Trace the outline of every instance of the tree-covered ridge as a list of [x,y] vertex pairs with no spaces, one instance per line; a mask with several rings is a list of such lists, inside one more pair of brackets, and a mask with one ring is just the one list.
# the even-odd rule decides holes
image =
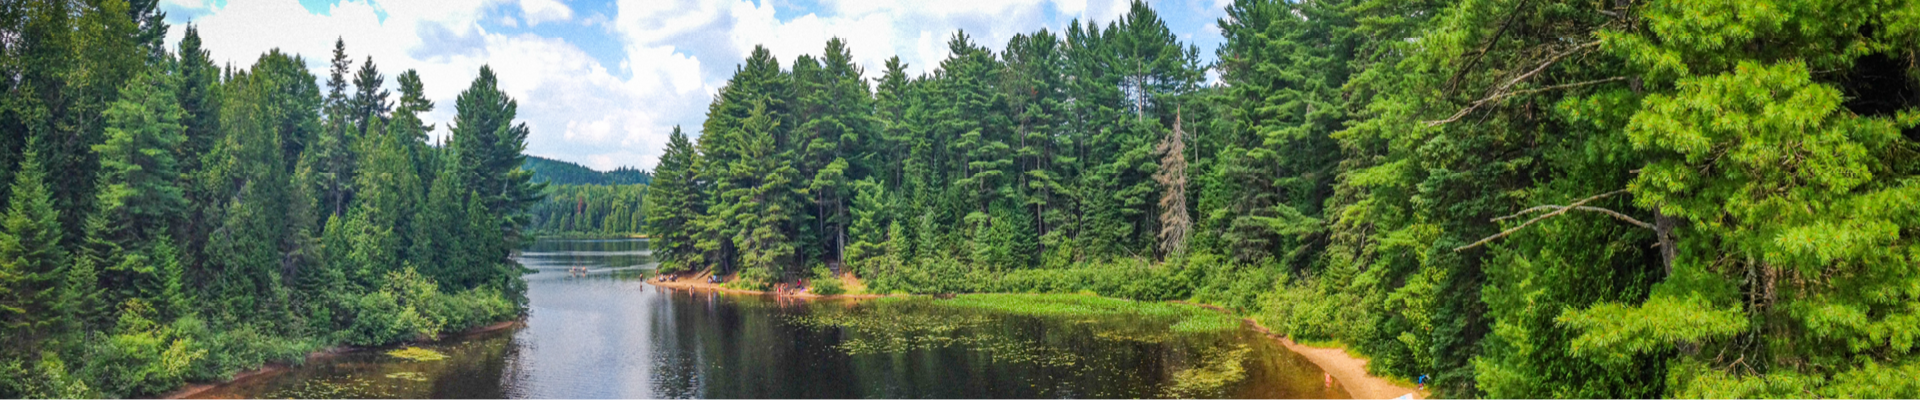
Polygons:
[[619,185],[548,185],[543,200],[531,207],[528,231],[541,235],[566,236],[628,236],[642,233],[645,225],[644,200],[648,186],[640,184]]
[[509,257],[525,229],[527,208],[543,188],[518,169],[528,128],[512,124],[516,104],[499,90],[489,68],[460,97],[448,147],[430,147],[420,115],[433,109],[414,70],[400,73],[397,104],[383,88],[386,77],[369,58],[356,65],[337,42],[323,88],[302,57],[272,50],[247,67],[214,65],[192,25],[176,50],[162,46],[167,26],[154,1],[11,1],[0,6],[0,77],[0,132],[0,176],[6,179],[0,219],[0,397],[120,397],[150,395],[177,388],[185,380],[215,380],[264,363],[301,360],[310,351],[337,344],[376,345],[413,339],[515,317],[526,304],[522,268]]
[[1018,35],[996,53],[957,33],[949,41],[950,56],[928,75],[911,76],[896,58],[869,82],[838,39],[788,65],[758,47],[716,96],[698,138],[674,132],[646,198],[647,232],[666,268],[738,273],[745,286],[800,279],[832,265],[859,274],[874,290],[912,292],[1083,291],[1142,299],[1186,299],[1229,306],[1297,338],[1343,341],[1369,357],[1372,372],[1409,379],[1428,375],[1442,395],[1466,397],[1920,397],[1920,360],[1911,354],[1920,300],[1920,203],[1915,200],[1920,140],[1920,0],[1620,1],[1486,0],[1238,0],[1227,6],[1218,63],[1206,66],[1142,3],[1116,21]]
[[557,185],[614,185],[647,184],[652,180],[651,174],[631,167],[621,167],[608,171],[597,171],[575,163],[527,155],[526,162],[520,167],[533,173],[533,181]]

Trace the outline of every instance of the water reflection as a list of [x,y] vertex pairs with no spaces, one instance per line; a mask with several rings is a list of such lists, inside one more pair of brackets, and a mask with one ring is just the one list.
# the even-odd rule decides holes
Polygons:
[[[644,271],[653,268],[643,240],[541,241],[521,253],[522,263],[539,272],[528,275],[530,311],[525,327],[422,345],[449,355],[441,361],[405,361],[377,352],[355,353],[204,393],[208,397],[619,398],[774,398],[939,397],[945,398],[1162,397],[1174,395],[1275,398],[1347,398],[1343,387],[1324,388],[1319,369],[1299,356],[1247,330],[1210,334],[1171,334],[1163,328],[1124,319],[1080,320],[1025,317],[943,308],[930,299],[879,302],[805,301],[663,289],[643,284]],[[1197,392],[1176,392],[1182,382],[1223,374],[1228,367],[1239,367],[1238,379]],[[586,277],[570,276],[568,267],[587,266]],[[826,323],[822,320],[853,321],[866,325]],[[917,340],[928,345],[888,346]],[[899,329],[862,329],[858,326],[888,326]]]

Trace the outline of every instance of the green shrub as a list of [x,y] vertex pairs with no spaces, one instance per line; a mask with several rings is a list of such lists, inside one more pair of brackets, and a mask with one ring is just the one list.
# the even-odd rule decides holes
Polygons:
[[756,268],[750,268],[739,272],[734,280],[725,284],[724,286],[741,290],[750,290],[759,291],[766,290],[771,287],[772,279],[771,273],[764,269]]
[[832,274],[831,271],[823,267],[817,267],[813,269],[814,278],[810,283],[812,284],[811,293],[821,295],[836,295],[845,293],[845,290],[840,279]]
[[108,397],[123,397],[153,393],[170,390],[181,385],[195,362],[206,355],[206,350],[200,348],[192,338],[181,337],[169,326],[159,324],[151,320],[155,311],[139,298],[125,302],[114,332],[106,341],[89,345],[91,356],[86,375],[94,377],[100,391]]

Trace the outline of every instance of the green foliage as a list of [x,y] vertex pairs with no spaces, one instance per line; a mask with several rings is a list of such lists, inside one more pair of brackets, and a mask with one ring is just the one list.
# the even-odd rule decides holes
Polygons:
[[638,228],[649,237],[648,247],[659,262],[661,271],[691,270],[699,263],[694,232],[705,208],[701,206],[702,192],[695,179],[700,174],[696,169],[696,150],[677,125],[670,135],[667,147],[655,169],[656,178],[647,188],[642,207],[644,218]]
[[[370,59],[362,63],[349,88],[343,42],[336,47],[335,70],[324,93],[301,57],[270,50],[248,67],[215,67],[195,28],[187,28],[176,57],[160,47],[166,27],[153,2],[30,2],[0,6],[0,35],[17,39],[0,48],[0,90],[8,93],[0,107],[0,176],[10,183],[0,196],[0,351],[0,397],[144,397],[173,389],[188,380],[215,380],[269,362],[296,362],[315,349],[344,342],[374,346],[515,318],[526,304],[522,268],[507,258],[539,189],[518,168],[527,131],[505,126],[513,117],[512,100],[497,92],[489,70],[462,103],[452,148],[429,147],[420,114],[431,110],[416,72],[401,73],[399,106],[388,102],[384,77]],[[418,272],[408,262],[432,267]]]
[[178,387],[189,373],[191,365],[206,355],[206,350],[198,348],[192,338],[180,337],[172,327],[153,322],[154,310],[141,300],[133,299],[124,304],[113,334],[102,343],[94,343],[89,350],[91,358],[97,362],[90,363],[86,373],[98,380],[97,390],[109,397],[119,397],[142,393],[157,393]]
[[836,295],[845,293],[846,291],[840,278],[824,267],[815,267],[812,272],[812,278],[809,282],[813,285],[809,288],[809,293],[826,296]]
[[631,185],[547,185],[543,201],[531,206],[528,230],[537,234],[565,234],[623,236],[646,231],[646,207],[642,202],[651,186],[635,184]]

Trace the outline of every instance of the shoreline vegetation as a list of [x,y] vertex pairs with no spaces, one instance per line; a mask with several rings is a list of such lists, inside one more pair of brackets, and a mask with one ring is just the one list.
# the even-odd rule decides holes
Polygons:
[[[1430,392],[1409,387],[1403,382],[1397,382],[1371,374],[1364,368],[1369,360],[1355,355],[1344,345],[1334,344],[1330,346],[1301,344],[1284,335],[1275,334],[1253,318],[1244,316],[1219,306],[1175,300],[1164,303],[1191,305],[1229,316],[1308,359],[1341,383],[1357,399],[1389,399],[1408,394],[1419,400],[1431,397]],[[680,278],[675,281],[665,281],[658,279],[667,275],[660,275],[646,279],[646,284],[675,290],[706,291],[745,295],[758,295],[805,299],[877,299],[915,296],[901,293],[875,294],[851,291],[847,294],[829,295],[745,289],[730,287],[724,283],[707,283],[705,273],[680,273],[671,275]],[[1071,296],[1082,295],[1122,301],[1138,301],[1127,299],[1088,294],[1067,294]],[[1032,293],[1008,293],[1001,296],[1044,296]],[[989,293],[967,293],[966,295],[996,295]],[[842,281],[855,280],[849,276]]]
[[338,345],[309,353],[302,359],[295,362],[276,361],[267,363],[256,368],[235,373],[229,378],[217,381],[197,382],[189,382],[177,389],[156,395],[157,399],[186,399],[213,389],[256,379],[265,379],[303,365],[351,353],[383,350],[404,347],[419,343],[434,342],[516,328],[525,327],[525,317],[502,321],[453,333],[443,333],[429,340],[419,340],[364,347]]
[[1339,342],[1365,358],[1364,371],[1390,379],[1426,381],[1435,396],[1465,398],[1920,397],[1920,342],[1908,332],[1920,313],[1920,90],[1920,3],[1913,0],[1716,0],[1568,1],[1237,0],[1225,3],[1218,48],[1205,50],[1174,34],[1155,8],[1136,0],[1111,20],[1028,28],[989,44],[963,31],[947,36],[945,57],[909,66],[899,57],[864,66],[841,37],[808,54],[777,54],[768,46],[754,46],[715,95],[699,128],[672,130],[644,199],[649,246],[665,271],[711,271],[731,277],[734,288],[761,289],[851,271],[876,293],[1094,293],[1143,301],[1181,300],[1221,305],[1301,342]]

